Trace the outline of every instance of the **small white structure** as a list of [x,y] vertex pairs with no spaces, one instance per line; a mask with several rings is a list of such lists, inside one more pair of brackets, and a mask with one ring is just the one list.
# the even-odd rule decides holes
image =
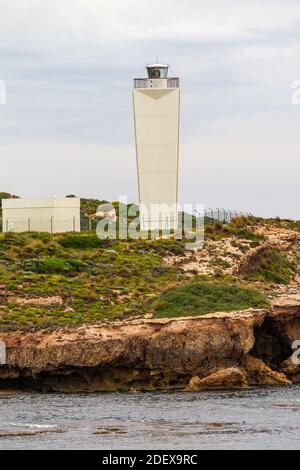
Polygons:
[[38,198],[2,199],[2,218],[3,232],[20,232],[31,231],[57,233],[76,231],[80,232],[80,199],[71,197],[69,198]]
[[148,78],[136,78],[134,82],[133,99],[136,149],[140,210],[140,222],[142,230],[168,229],[177,228],[178,224],[177,208],[178,204],[178,175],[179,141],[180,99],[179,77],[168,77],[169,66],[165,64],[155,63],[146,66]]

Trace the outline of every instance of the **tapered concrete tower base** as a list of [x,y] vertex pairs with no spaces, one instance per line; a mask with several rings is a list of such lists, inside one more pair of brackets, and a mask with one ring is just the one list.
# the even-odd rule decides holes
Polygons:
[[[149,79],[135,79],[135,88],[133,92],[133,98],[137,162],[140,208],[140,221],[142,230],[165,229],[173,229],[178,227],[177,213],[178,197],[178,171],[179,137],[180,99],[179,79],[174,78],[147,78]],[[155,72],[157,74],[169,66],[154,64],[147,67],[149,77]]]

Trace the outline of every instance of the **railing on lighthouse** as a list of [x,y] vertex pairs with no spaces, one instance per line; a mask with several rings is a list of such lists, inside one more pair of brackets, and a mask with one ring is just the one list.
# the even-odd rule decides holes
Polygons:
[[134,88],[179,88],[180,84],[179,83],[179,77],[168,77],[168,73],[169,65],[159,63],[155,62],[157,63],[146,65],[148,78],[134,78]]
[[[158,87],[154,84],[152,79],[144,78],[135,78],[134,81],[134,88],[156,88]],[[163,87],[164,88],[179,88],[180,84],[180,79],[176,77],[172,77],[165,79],[167,85]],[[162,88],[160,85],[159,88]]]

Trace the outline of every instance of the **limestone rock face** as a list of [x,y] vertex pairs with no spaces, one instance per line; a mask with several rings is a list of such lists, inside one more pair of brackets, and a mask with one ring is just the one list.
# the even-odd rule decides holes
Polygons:
[[251,310],[236,312],[210,314],[198,317],[185,317],[169,319],[137,319],[129,321],[104,323],[52,331],[0,333],[0,338],[6,345],[7,364],[0,366],[0,389],[6,386],[18,388],[72,392],[87,391],[109,391],[186,389],[193,390],[240,387],[255,384],[283,384],[300,381],[300,370],[288,361],[292,354],[292,341],[300,338],[300,299],[284,300],[277,299],[272,310]]
[[194,318],[190,317],[171,319],[139,320],[128,322],[116,322],[104,325],[83,327],[75,329],[59,330],[50,333],[40,332],[27,334],[13,333],[0,334],[0,338],[6,343],[8,364],[13,367],[32,369],[38,372],[44,370],[53,370],[59,367],[93,367],[101,365],[118,367],[139,368],[146,368],[152,370],[167,370],[180,373],[206,372],[215,370],[217,366],[238,360],[253,347],[254,339],[253,329],[261,324],[265,316],[266,311],[255,311],[251,311],[212,314]]
[[0,378],[7,376],[8,369],[19,375],[20,381],[26,385],[44,387],[53,390],[89,391],[102,390],[126,390],[131,388],[144,390],[178,388],[184,388],[193,376],[204,377],[221,369],[238,366],[242,359],[254,346],[254,328],[261,326],[267,311],[250,311],[212,314],[199,317],[189,317],[170,319],[137,320],[129,322],[118,322],[50,332],[41,332],[23,334],[14,332],[0,334],[0,339],[4,341],[7,347],[7,366],[0,368]]

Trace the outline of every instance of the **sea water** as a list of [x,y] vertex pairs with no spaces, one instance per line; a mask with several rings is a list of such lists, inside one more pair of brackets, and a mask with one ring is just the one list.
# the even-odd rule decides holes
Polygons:
[[233,391],[192,393],[176,392],[72,394],[53,394],[27,393],[0,397],[0,449],[187,449],[300,449],[300,385],[256,388]]

